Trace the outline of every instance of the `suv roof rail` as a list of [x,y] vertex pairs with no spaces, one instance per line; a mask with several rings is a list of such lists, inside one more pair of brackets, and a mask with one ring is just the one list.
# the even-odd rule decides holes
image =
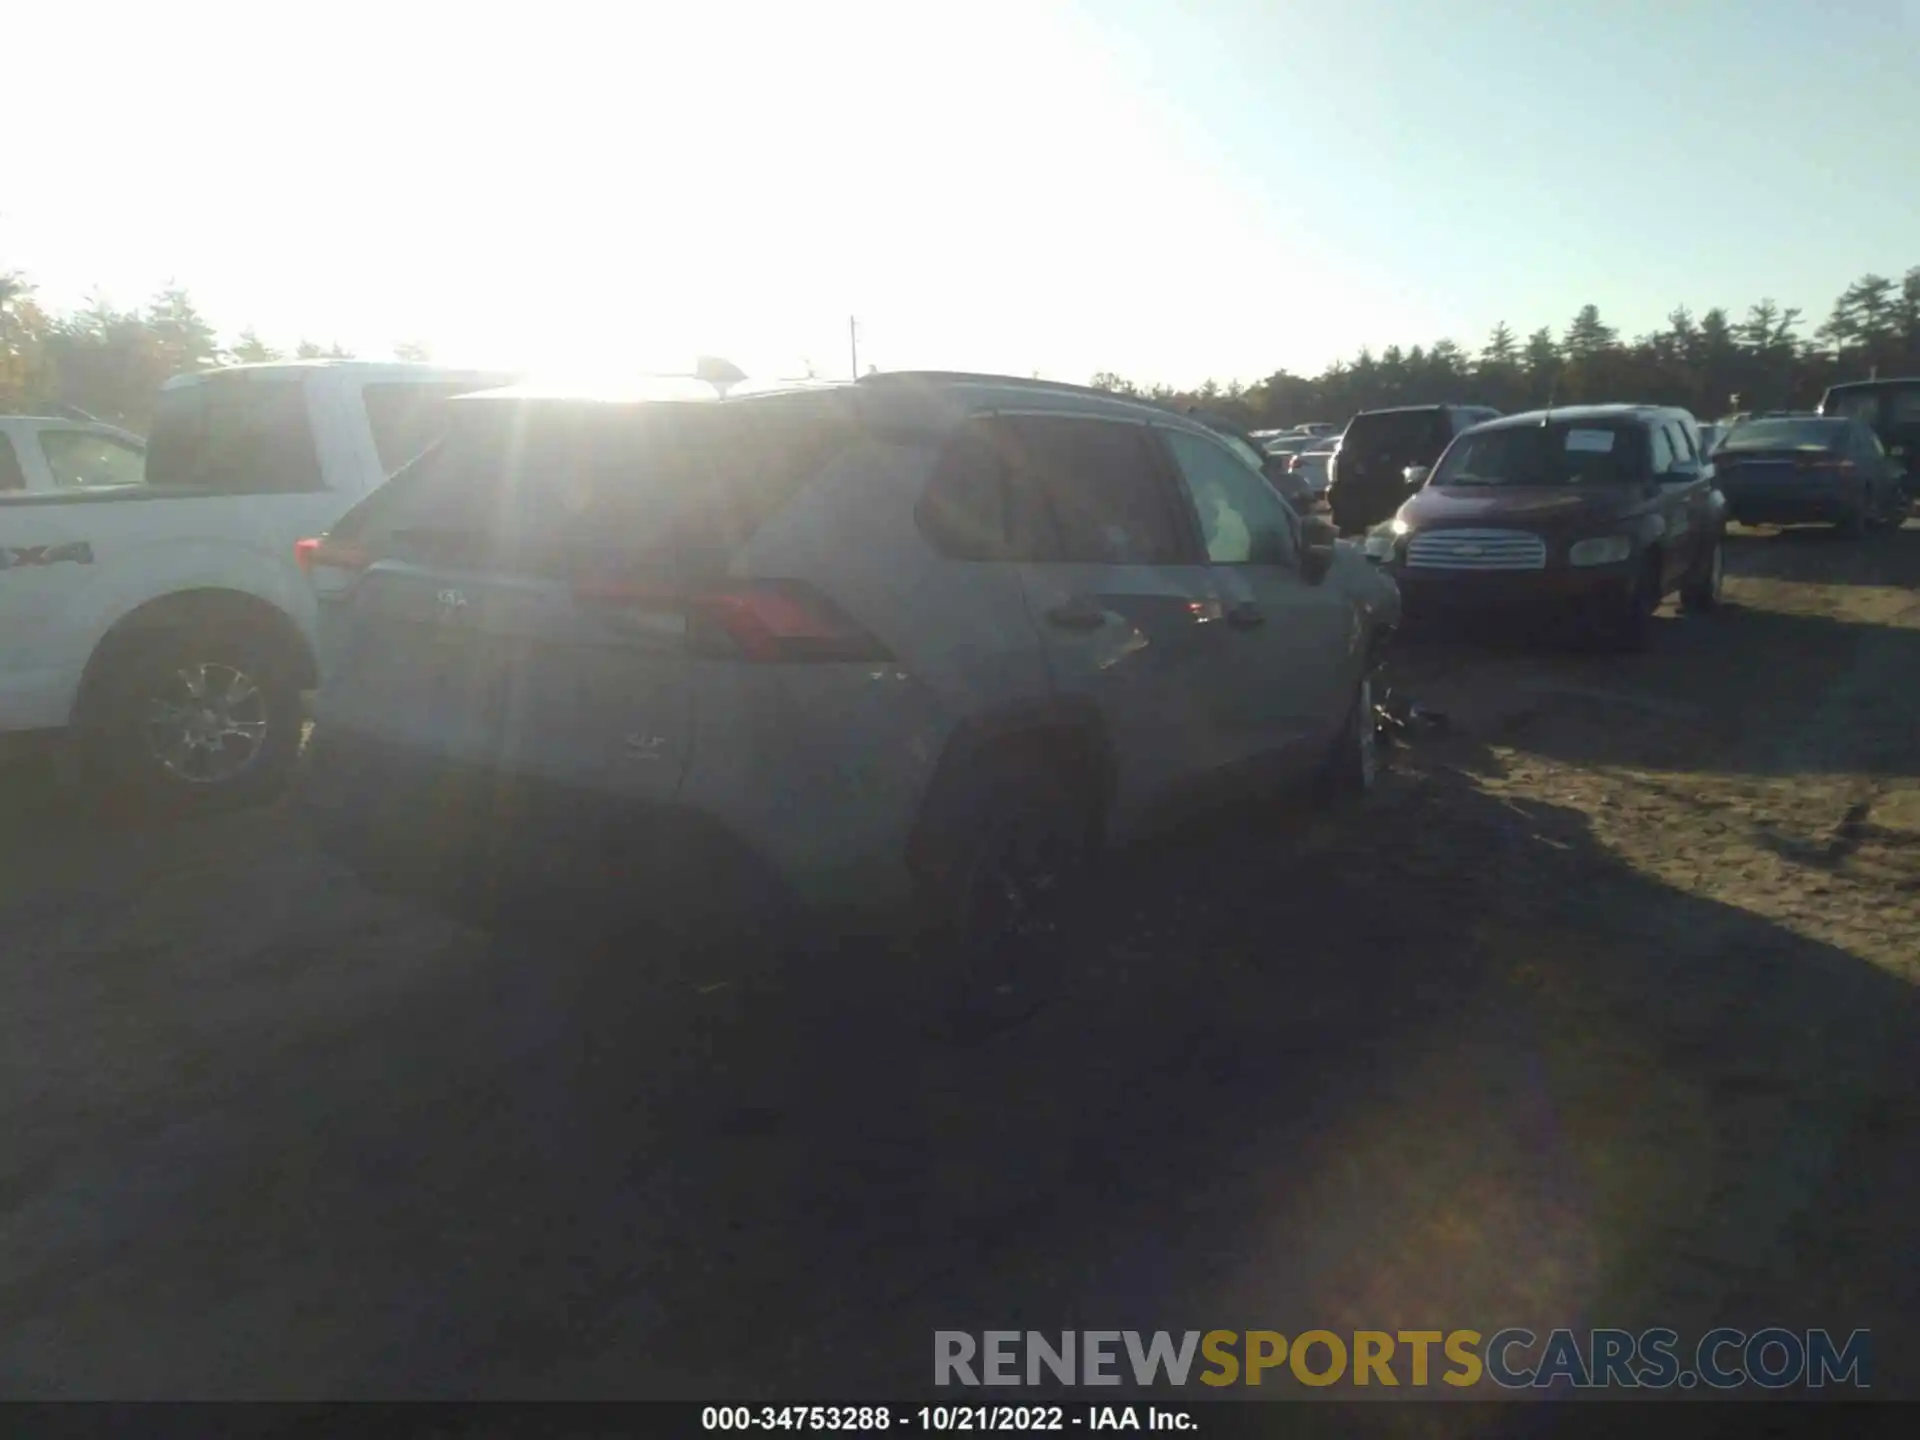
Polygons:
[[1155,403],[1147,398],[1070,382],[979,372],[928,370],[874,371],[858,378],[857,384],[869,385],[901,381],[940,382],[979,384],[1071,393],[1104,398],[1125,403],[1148,405]]

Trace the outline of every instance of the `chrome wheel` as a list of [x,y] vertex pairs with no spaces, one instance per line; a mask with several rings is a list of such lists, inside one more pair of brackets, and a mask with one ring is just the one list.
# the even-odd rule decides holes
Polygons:
[[184,665],[164,680],[159,692],[147,700],[143,727],[149,755],[175,779],[194,785],[215,785],[233,780],[255,764],[266,746],[270,728],[268,697],[256,681],[237,667],[216,662]]

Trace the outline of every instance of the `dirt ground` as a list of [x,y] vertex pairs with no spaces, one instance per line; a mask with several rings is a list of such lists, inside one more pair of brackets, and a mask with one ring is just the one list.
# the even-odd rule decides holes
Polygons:
[[0,1393],[13,1397],[904,1397],[928,1390],[934,1328],[1475,1328],[1783,1326],[1875,1331],[1876,1395],[1919,1392],[1920,1245],[1920,525],[1858,544],[1814,534],[1740,533],[1730,550],[1727,608],[1712,617],[1662,618],[1649,654],[1618,659],[1453,643],[1402,654],[1397,682],[1454,724],[1408,753],[1361,811],[1242,818],[1120,858],[1063,940],[1077,964],[1071,998],[994,1043],[960,1047],[923,1037],[912,969],[833,956],[756,985],[638,938],[488,937],[360,889],[273,810],[169,829],[104,829],[68,818],[59,790],[22,771],[0,803]]

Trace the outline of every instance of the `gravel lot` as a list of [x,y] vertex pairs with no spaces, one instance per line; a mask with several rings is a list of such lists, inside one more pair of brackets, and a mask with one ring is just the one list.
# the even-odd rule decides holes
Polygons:
[[370,893],[314,855],[287,816],[272,810],[168,829],[106,829],[67,817],[60,791],[23,770],[0,789],[0,1392],[12,1397],[906,1397],[927,1387],[933,1329],[1674,1326],[1874,1328],[1878,1394],[1917,1393],[1920,1185],[1920,525],[1865,542],[1743,531],[1729,550],[1728,609],[1661,623],[1650,653],[1626,659],[1428,645],[1400,658],[1400,684],[1456,723],[1406,754],[1363,811],[1242,817],[1122,858],[1066,938],[1080,971],[1070,1000],[992,1044],[926,1041],[911,966],[837,954],[773,980],[733,984],[727,957],[671,954],[643,938],[487,937]]

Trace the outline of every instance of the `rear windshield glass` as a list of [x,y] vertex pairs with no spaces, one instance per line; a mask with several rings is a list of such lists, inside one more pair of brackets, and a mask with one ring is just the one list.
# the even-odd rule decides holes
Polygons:
[[308,418],[304,386],[297,381],[235,377],[162,390],[148,440],[145,480],[149,486],[239,493],[315,491],[324,488]]
[[1396,411],[1357,415],[1348,425],[1342,449],[1350,451],[1374,448],[1416,448],[1443,443],[1448,431],[1443,413],[1437,410]]
[[1837,420],[1783,418],[1744,422],[1733,429],[1720,445],[1724,452],[1748,450],[1824,450],[1841,440],[1848,422]]
[[1871,424],[1877,420],[1880,407],[1880,393],[1876,390],[1868,389],[1830,391],[1821,406],[1823,415],[1861,420]]
[[1548,486],[1580,484],[1633,483],[1647,478],[1646,437],[1636,425],[1611,422],[1557,422],[1490,430],[1461,437],[1450,448],[1428,483],[1435,486]]
[[718,563],[745,542],[850,440],[848,428],[816,405],[787,399],[716,405],[621,407],[565,402],[455,401],[446,438],[402,472],[346,526],[403,552],[435,550],[440,539],[484,540],[488,550],[555,551],[681,552],[690,563]]

